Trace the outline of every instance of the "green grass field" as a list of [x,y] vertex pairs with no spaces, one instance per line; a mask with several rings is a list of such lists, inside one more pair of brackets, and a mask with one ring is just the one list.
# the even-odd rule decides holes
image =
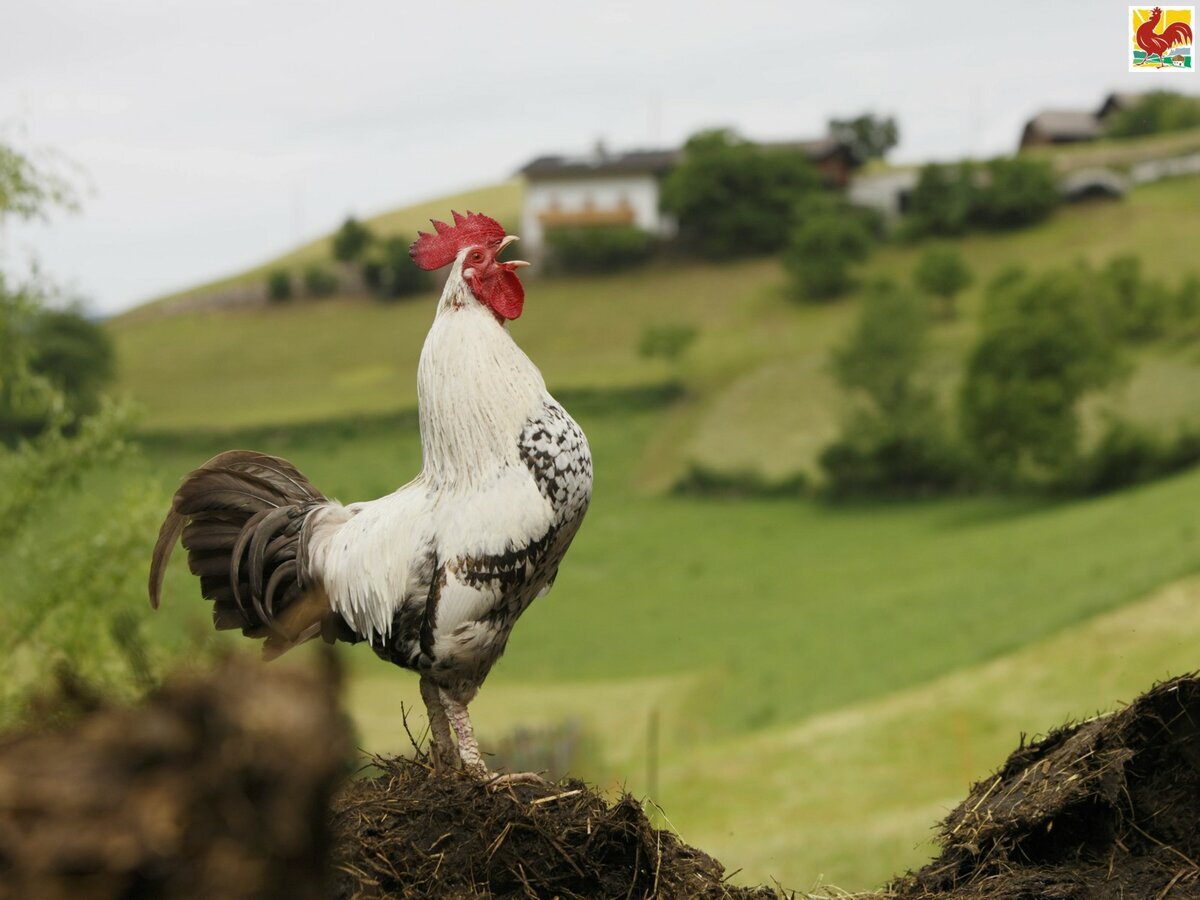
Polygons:
[[[848,403],[828,377],[827,352],[853,324],[858,301],[806,307],[787,300],[775,261],[754,260],[723,266],[661,266],[613,277],[529,279],[525,315],[512,331],[589,434],[598,472],[594,504],[551,596],[530,608],[473,709],[485,749],[516,726],[579,720],[598,749],[584,774],[612,788],[649,789],[647,728],[656,715],[662,722],[655,796],[673,827],[741,873],[737,880],[864,889],[927,857],[932,826],[1019,738],[1115,705],[1165,676],[1193,667],[1200,624],[1200,471],[1086,502],[976,497],[926,503],[833,507],[811,501],[728,501],[670,496],[659,490],[691,461],[724,470],[753,469],[773,477],[808,469]],[[126,484],[148,482],[163,506],[179,476],[219,450],[246,445],[289,457],[328,493],[347,501],[377,496],[408,480],[420,466],[413,397],[416,359],[432,314],[432,296],[390,306],[342,298],[281,308],[120,319],[111,325],[119,346],[122,388],[145,407],[143,453],[122,466],[89,474],[82,491],[93,507],[118,501]],[[948,386],[971,340],[983,281],[1011,262],[1037,269],[1132,251],[1173,283],[1195,264],[1191,247],[1200,224],[1200,178],[1139,187],[1125,203],[1064,209],[1041,227],[1010,236],[973,236],[959,242],[977,281],[961,300],[962,319],[936,330],[929,369]],[[1157,424],[1200,417],[1200,367],[1193,348],[1166,344],[1139,351],[1132,379],[1096,401]],[[403,750],[400,704],[419,707],[415,679],[349,647],[348,701],[365,750]],[[169,574],[164,611],[144,619],[153,646],[180,648],[207,617],[195,584],[178,559]],[[644,327],[671,322],[694,323],[701,336],[678,368],[639,358],[634,349]],[[874,254],[866,274],[907,278],[920,249],[889,244]],[[142,572],[133,574],[118,603],[142,613]]]

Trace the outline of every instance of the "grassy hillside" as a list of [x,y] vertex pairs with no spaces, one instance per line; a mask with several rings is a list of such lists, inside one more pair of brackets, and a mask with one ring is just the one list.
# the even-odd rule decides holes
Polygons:
[[[683,836],[709,844],[752,881],[774,876],[802,888],[822,874],[843,887],[867,887],[898,867],[919,862],[930,827],[971,778],[980,777],[1010,749],[1020,731],[1045,730],[1068,716],[1083,717],[1188,664],[1200,615],[1171,613],[1128,606],[1200,568],[1199,472],[1098,500],[1067,504],[989,499],[837,509],[806,502],[735,502],[650,497],[636,489],[636,469],[661,420],[663,396],[641,391],[604,397],[567,396],[592,441],[597,463],[596,499],[552,596],[530,608],[474,708],[485,749],[517,727],[578,721],[596,750],[583,773],[606,784],[647,791],[647,732],[652,714],[661,717],[661,771],[655,796]],[[420,458],[414,420],[405,415],[367,422],[155,439],[131,472],[99,475],[86,487],[100,496],[139,471],[160,483],[162,503],[182,471],[231,443],[285,454],[328,491],[346,500],[377,495],[413,474]],[[365,647],[347,649],[351,671],[349,699],[363,748],[380,753],[406,747],[399,706],[421,709],[413,677],[380,663]],[[174,561],[163,612],[144,621],[153,647],[178,645],[181,635],[204,630],[207,610],[181,560]],[[139,578],[127,606],[144,611]]]
[[[830,348],[850,329],[858,310],[854,297],[825,306],[800,305],[785,297],[783,274],[772,259],[725,265],[663,266],[609,277],[529,279],[525,315],[511,327],[515,335],[555,388],[628,386],[680,375],[688,382],[692,402],[671,412],[660,443],[647,455],[646,484],[664,484],[690,460],[716,470],[754,469],[774,478],[815,469],[815,454],[836,430],[847,401],[830,379],[826,363]],[[146,427],[156,430],[306,421],[407,408],[415,402],[415,363],[432,314],[433,294],[393,305],[343,298],[276,309],[221,311],[113,323],[121,364],[121,386],[147,407]],[[948,395],[973,332],[985,282],[1006,266],[1021,264],[1035,271],[1084,259],[1098,263],[1123,252],[1141,255],[1145,270],[1176,284],[1188,267],[1200,221],[1200,177],[1165,181],[1136,189],[1125,202],[1065,208],[1041,226],[1011,235],[975,234],[956,242],[975,273],[975,285],[960,298],[961,319],[937,328],[927,366]],[[1194,350],[1162,347],[1143,355],[1130,380],[1090,405],[1096,411],[1109,407],[1148,423],[1200,417],[1200,393],[1189,389],[1200,375]],[[696,325],[701,335],[678,372],[636,356],[637,342],[646,326],[676,322]],[[881,246],[865,268],[863,279],[884,275],[907,281],[924,246]]]

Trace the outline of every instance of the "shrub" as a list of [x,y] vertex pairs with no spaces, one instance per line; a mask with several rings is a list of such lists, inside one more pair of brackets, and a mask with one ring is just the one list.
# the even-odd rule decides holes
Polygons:
[[1063,480],[1063,487],[1076,493],[1091,494],[1107,492],[1169,475],[1200,463],[1200,430],[1183,428],[1172,438],[1166,438],[1146,428],[1121,420],[1113,420],[1097,444]]
[[267,296],[272,302],[283,302],[291,299],[293,295],[292,275],[286,270],[282,269],[275,269],[268,273],[266,280]]
[[866,259],[872,244],[872,235],[865,221],[847,210],[827,206],[800,212],[801,221],[793,230],[790,242],[783,256],[783,263],[791,278],[791,288],[794,295],[801,299],[813,301],[829,300],[842,295],[853,283],[851,271],[854,264]]
[[846,343],[835,350],[832,360],[833,373],[844,388],[863,392],[868,403],[846,418],[840,437],[824,449],[819,460],[826,477],[826,492],[833,497],[921,495],[957,489],[965,481],[964,462],[930,390],[917,381],[929,327],[925,305],[921,299],[889,282],[877,282],[868,290],[856,328]]
[[1110,119],[1108,130],[1111,135],[1119,137],[1133,137],[1188,129],[1200,126],[1200,98],[1163,91],[1155,91],[1144,95],[1134,104],[1115,113]]
[[33,319],[30,336],[31,354],[29,362],[31,371],[46,378],[63,395],[67,409],[77,416],[95,412],[99,405],[100,395],[112,380],[115,369],[115,352],[112,340],[104,329],[88,319],[77,309],[62,310],[44,310]]
[[881,158],[899,142],[899,128],[893,117],[881,118],[867,113],[850,120],[830,120],[828,133],[849,146],[856,160],[863,162],[870,159]]
[[1113,257],[1099,273],[1102,296],[1107,302],[1113,323],[1121,336],[1132,341],[1143,341],[1155,339],[1164,333],[1176,301],[1159,282],[1143,279],[1140,258],[1130,255]]
[[631,268],[646,262],[655,250],[655,240],[651,235],[633,226],[556,227],[546,230],[545,239],[551,253],[551,264],[561,271],[579,273],[607,272]]
[[802,473],[795,473],[780,480],[772,480],[755,471],[719,471],[694,462],[689,465],[687,472],[672,486],[672,493],[681,496],[697,496],[730,499],[773,498],[786,498],[803,496],[809,492],[809,479]]
[[339,286],[337,275],[324,265],[315,263],[307,266],[303,273],[303,284],[306,295],[317,298],[330,296],[336,292]]
[[916,390],[916,378],[924,353],[929,325],[925,304],[918,298],[889,281],[877,281],[867,290],[862,309],[854,330],[846,343],[835,349],[832,356],[832,369],[840,384],[847,389],[863,391],[876,408],[886,411],[898,410],[910,400]]
[[910,237],[937,236],[955,236],[966,232],[972,202],[974,167],[966,163],[958,165],[926,164],[920,171],[917,182],[909,196],[907,215],[903,227],[904,235]]
[[918,261],[914,274],[914,280],[918,287],[941,300],[941,316],[946,319],[953,319],[956,315],[955,296],[972,283],[972,274],[959,250],[949,248],[931,248],[924,253]]
[[802,150],[763,148],[747,142],[726,129],[699,133],[687,141],[681,162],[667,175],[662,186],[662,208],[678,218],[680,243],[707,258],[720,259],[777,252],[787,244],[797,203],[806,195],[820,189],[820,177]]
[[409,257],[409,243],[400,237],[391,237],[382,242],[364,264],[363,275],[365,284],[385,300],[398,299],[418,293],[428,288],[431,282],[429,273],[417,267]]
[[1023,477],[1052,483],[1076,460],[1078,433],[1077,402],[1084,393],[1112,381],[1122,370],[1114,335],[1103,311],[1093,301],[1095,278],[1085,271],[1051,271],[1034,280],[1010,277],[989,292],[979,339],[969,357],[959,403],[962,432],[988,480],[1004,484]]
[[687,324],[675,323],[648,327],[642,333],[638,346],[638,354],[645,358],[659,358],[672,362],[678,360],[692,344],[698,335],[698,331],[694,326]]
[[912,238],[931,236],[957,236],[972,228],[1011,229],[1028,226],[1046,218],[1060,200],[1056,179],[1049,162],[1029,157],[997,157],[980,167],[972,163],[946,164],[929,164],[922,168],[909,200],[908,215],[903,227],[905,236]]
[[915,497],[948,493],[965,487],[969,482],[966,460],[946,429],[944,420],[928,394],[918,401],[909,403],[903,415],[885,415],[877,411],[862,411],[848,419],[839,438],[821,450],[819,461],[826,477],[824,488],[826,495],[836,499],[859,497]]
[[1060,201],[1056,178],[1048,160],[1022,156],[1008,158],[1001,157],[988,161],[982,176],[971,192],[970,222],[978,227],[996,229],[1013,229],[1029,226],[1046,218]]
[[372,232],[351,215],[343,223],[333,237],[332,246],[332,253],[335,260],[342,262],[350,262],[360,259],[374,240]]

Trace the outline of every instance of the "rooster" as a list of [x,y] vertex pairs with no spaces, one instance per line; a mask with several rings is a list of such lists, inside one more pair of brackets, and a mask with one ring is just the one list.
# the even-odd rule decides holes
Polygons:
[[434,234],[419,232],[409,254],[418,267],[431,271],[452,263],[418,366],[418,405],[423,464],[417,478],[381,499],[344,505],[323,495],[295,466],[281,458],[241,449],[219,454],[186,476],[174,496],[153,552],[149,580],[150,605],[158,607],[166,565],[180,537],[204,597],[212,601],[214,624],[261,640],[268,660],[311,638],[367,643],[379,657],[420,674],[420,692],[429,714],[433,758],[439,766],[461,766],[482,778],[488,775],[466,708],[504,650],[514,624],[534,599],[550,590],[562,560],[584,517],[591,496],[592,464],[587,440],[577,424],[547,391],[541,373],[515,343],[504,324],[522,314],[525,291],[515,271],[526,262],[497,257],[515,238],[487,215],[454,213],[454,225],[433,221]]
[[1166,54],[1172,46],[1189,44],[1193,38],[1192,29],[1185,22],[1176,22],[1166,26],[1161,33],[1156,33],[1155,29],[1162,17],[1162,8],[1154,7],[1147,21],[1137,28],[1135,37],[1137,45],[1147,54],[1140,65],[1146,65],[1153,54],[1159,57],[1159,68],[1164,67]]

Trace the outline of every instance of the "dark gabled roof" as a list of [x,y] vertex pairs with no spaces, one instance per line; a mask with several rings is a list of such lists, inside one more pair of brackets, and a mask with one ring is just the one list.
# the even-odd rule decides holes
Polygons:
[[764,143],[760,145],[767,149],[796,150],[803,151],[813,161],[823,160],[841,151],[852,153],[850,146],[843,141],[831,136],[826,136],[821,138],[812,140],[776,142]]
[[538,157],[519,170],[519,174],[532,178],[569,177],[585,175],[632,174],[663,174],[673,167],[680,155],[679,150],[636,150],[617,154],[598,152],[588,156],[570,157],[551,155]]
[[1102,124],[1092,112],[1075,110],[1050,110],[1041,112],[1027,123],[1024,134],[1025,140],[1034,135],[1053,141],[1082,141],[1100,138],[1104,132]]
[[[682,150],[635,150],[623,153],[609,153],[599,149],[594,154],[573,157],[550,155],[538,157],[520,169],[518,173],[532,179],[562,178],[599,175],[644,174],[662,175],[671,169],[682,156]],[[765,149],[798,150],[805,152],[811,161],[821,161],[843,150],[849,152],[849,146],[834,137],[827,136],[814,140],[759,143]]]
[[1145,94],[1137,92],[1113,92],[1107,96],[1095,115],[1097,119],[1103,119],[1112,113],[1135,105],[1144,98]]

